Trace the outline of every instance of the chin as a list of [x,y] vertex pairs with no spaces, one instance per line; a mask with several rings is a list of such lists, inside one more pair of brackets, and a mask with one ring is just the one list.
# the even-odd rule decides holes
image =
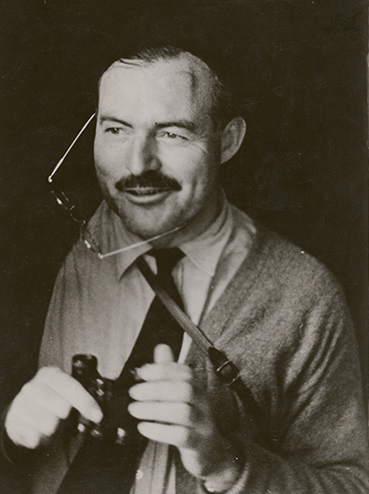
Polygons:
[[174,229],[180,225],[174,224],[163,224],[159,225],[149,221],[139,221],[125,217],[126,216],[120,216],[126,228],[132,233],[138,236],[144,240],[148,240],[159,235],[162,235]]

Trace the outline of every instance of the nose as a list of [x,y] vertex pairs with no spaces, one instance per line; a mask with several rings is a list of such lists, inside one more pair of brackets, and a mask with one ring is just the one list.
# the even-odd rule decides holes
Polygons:
[[130,152],[126,166],[129,171],[134,175],[139,175],[149,170],[158,170],[161,165],[157,155],[157,151],[154,138],[148,135],[138,134],[132,139]]

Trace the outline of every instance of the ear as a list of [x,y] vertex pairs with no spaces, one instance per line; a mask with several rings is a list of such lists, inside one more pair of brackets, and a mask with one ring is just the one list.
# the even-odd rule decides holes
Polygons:
[[221,163],[224,163],[231,159],[238,151],[244,139],[246,132],[246,123],[244,119],[240,116],[233,119],[229,122],[225,128],[222,133],[221,140]]

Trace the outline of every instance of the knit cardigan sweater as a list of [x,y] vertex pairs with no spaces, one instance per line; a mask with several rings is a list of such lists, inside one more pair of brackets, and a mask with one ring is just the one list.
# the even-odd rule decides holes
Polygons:
[[[289,242],[259,226],[254,248],[221,298],[202,326],[203,330],[240,370],[241,376],[260,408],[258,416],[251,417],[246,405],[239,401],[232,409],[232,398],[216,379],[209,363],[201,359],[200,351],[194,348],[187,362],[196,369],[199,376],[206,375],[207,385],[214,402],[213,409],[217,411],[219,423],[225,433],[235,434],[243,445],[244,468],[238,481],[228,494],[352,494],[369,492],[368,460],[368,441],[355,336],[342,292],[332,275],[317,261]],[[178,494],[201,492],[200,484],[191,479],[178,462]]]
[[[363,494],[369,492],[368,455],[368,442],[357,350],[355,337],[341,289],[328,271],[313,258],[277,235],[259,226],[257,236],[252,250],[229,285],[202,324],[202,329],[239,369],[242,380],[251,392],[259,410],[258,414],[219,381],[210,364],[196,346],[192,345],[186,361],[194,370],[195,376],[208,391],[219,428],[223,433],[234,436],[242,447],[243,466],[239,479],[227,494]],[[204,492],[201,482],[188,474],[183,467],[178,456],[176,467],[177,494],[188,494]],[[47,492],[37,487],[36,492]]]

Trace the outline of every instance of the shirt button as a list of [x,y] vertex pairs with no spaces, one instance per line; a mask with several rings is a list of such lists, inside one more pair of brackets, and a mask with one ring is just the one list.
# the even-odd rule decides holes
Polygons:
[[119,444],[120,445],[124,444],[124,439],[126,435],[126,431],[125,430],[121,428],[117,428],[117,430],[115,444]]

